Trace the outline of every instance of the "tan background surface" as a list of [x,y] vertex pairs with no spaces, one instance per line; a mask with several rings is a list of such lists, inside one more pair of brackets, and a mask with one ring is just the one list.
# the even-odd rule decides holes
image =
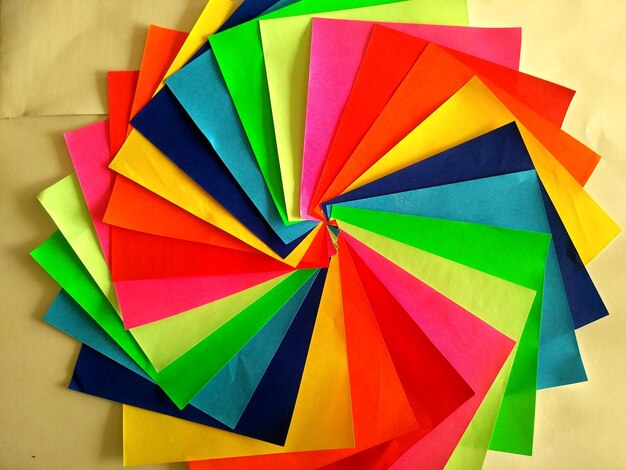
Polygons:
[[[203,0],[0,0],[0,116],[30,116],[0,120],[0,242],[0,469],[121,469],[121,406],[65,390],[78,349],[77,343],[43,323],[41,318],[59,289],[29,257],[27,253],[55,229],[35,200],[37,192],[72,171],[61,133],[101,119],[105,101],[105,70],[138,67],[147,23],[188,29],[202,7]],[[469,0],[472,25],[523,26],[522,69],[578,90],[565,124],[566,130],[602,154],[603,159],[586,188],[620,224],[626,228],[626,39],[626,0]],[[543,391],[539,393],[534,458],[489,453],[486,464],[487,469],[585,469],[626,468],[626,275],[626,237],[622,235],[588,267],[610,310],[612,316],[580,330],[578,336],[590,381],[584,384]],[[31,117],[61,114],[85,114],[81,116]],[[181,464],[159,468],[186,468]]]

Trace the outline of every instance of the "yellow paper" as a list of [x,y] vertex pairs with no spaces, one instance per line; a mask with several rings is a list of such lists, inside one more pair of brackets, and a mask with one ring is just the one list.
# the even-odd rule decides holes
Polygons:
[[[310,23],[312,17],[377,21],[382,22],[406,22],[440,24],[467,24],[466,14],[457,13],[463,10],[458,7],[459,1],[448,2],[447,7],[438,0],[415,0],[413,1],[362,8],[260,21],[260,28],[263,44],[264,58],[269,90],[282,183],[288,219],[292,221],[300,221],[300,193],[307,94],[309,55],[311,43],[311,32]],[[458,20],[450,22],[456,15]]]
[[[225,231],[262,252],[276,259],[282,259],[211,196],[190,177],[137,131],[133,130],[109,167],[114,170],[207,222]],[[291,266],[295,266],[306,250],[312,238],[311,233],[285,261]]]
[[[467,84],[393,148],[351,185],[346,192],[370,182],[504,125],[517,119],[511,113],[478,78],[474,77]],[[620,228],[600,207],[583,188],[552,155],[521,123],[517,122],[520,131],[538,174],[559,214],[582,260],[586,264],[592,259],[620,232]]]
[[157,93],[164,85],[164,80],[179,70],[207,40],[209,36],[215,33],[228,19],[234,12],[240,4],[240,2],[231,0],[209,0],[206,6],[198,18],[198,19],[169,68],[157,90]]
[[341,297],[341,290],[337,257],[333,257],[330,264],[292,419],[285,446],[282,447],[228,432],[129,406],[124,405],[124,465],[130,465],[253,455],[323,449],[349,448],[355,446],[352,423],[350,386]]

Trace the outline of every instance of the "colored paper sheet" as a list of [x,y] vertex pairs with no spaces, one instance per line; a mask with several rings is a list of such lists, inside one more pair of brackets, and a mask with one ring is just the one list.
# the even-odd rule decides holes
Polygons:
[[[325,171],[331,173],[325,181],[320,181],[314,201],[325,199],[324,192],[335,196],[342,191],[363,171],[395,143],[399,138],[390,139],[391,144],[378,134],[380,128],[372,125],[377,121],[387,121],[395,124],[394,132],[404,136],[446,100],[475,74],[496,82],[493,92],[504,94],[511,93],[524,100],[511,99],[507,102],[517,114],[523,113],[528,117],[529,113],[541,120],[541,129],[545,125],[553,129],[552,134],[558,134],[567,145],[580,152],[579,158],[575,159],[565,153],[560,159],[568,171],[575,175],[585,172],[585,181],[599,160],[598,155],[568,136],[532,111],[531,107],[540,111],[564,108],[563,115],[574,93],[565,88],[471,56],[450,50],[448,56],[439,46],[431,45],[413,65],[386,108],[387,116],[383,112],[375,114],[373,119],[364,122],[355,118],[347,106],[341,121],[349,123],[342,128],[341,122],[335,140],[352,142],[345,148],[339,145],[339,151],[333,153],[334,145],[327,157]],[[365,103],[366,95],[376,77],[375,71],[385,66],[392,51],[415,40],[400,32],[394,32],[377,25],[374,30],[387,30],[387,34],[378,36],[388,38],[388,47],[379,51],[377,58],[374,39],[370,43],[363,60],[374,60],[373,72],[362,68],[356,80],[351,98],[356,103]],[[364,139],[365,132],[371,127],[371,142]],[[532,118],[525,120],[535,128],[538,122]],[[342,169],[334,182],[328,187],[329,182]],[[356,128],[352,122],[356,120],[362,124]]]
[[122,119],[109,123],[109,141],[112,154],[117,153],[124,141],[128,132],[127,124],[131,114],[131,107],[136,86],[138,81],[139,75],[139,71],[112,71],[107,73],[107,83],[108,111],[109,115],[125,116],[126,119]]
[[[543,297],[544,274],[550,236],[542,233],[503,229],[488,226],[348,208],[337,206],[332,209],[335,217],[405,244],[417,247],[529,288],[537,293],[518,346],[505,397],[501,406],[495,433],[506,434],[499,449],[528,454],[532,453],[534,422],[535,394],[537,383],[537,366],[539,335]],[[461,246],[458,240],[465,241]]]
[[[288,277],[283,277],[235,296],[235,304],[244,295],[250,296],[249,302],[243,302],[243,310],[225,319],[206,318],[196,314],[195,323],[199,320],[208,336],[201,336],[200,331],[176,330],[184,321],[178,316],[170,318],[178,320],[172,329],[167,321],[146,325],[152,328],[164,327],[176,333],[164,346],[170,347],[173,337],[179,342],[173,348],[181,348],[180,337],[189,334],[202,337],[190,338],[191,348],[187,347],[179,358],[157,373],[136,341],[134,336],[139,336],[147,330],[136,329],[131,332],[124,329],[120,319],[112,309],[62,236],[58,233],[33,252],[33,256],[50,274],[115,340],[163,389],[180,409],[187,404],[262,327],[314,271],[299,271]],[[223,323],[221,328],[212,327],[216,321]]]
[[[325,157],[329,148],[363,56],[373,24],[369,22],[314,18],[312,22],[311,48],[306,106],[306,126],[300,127],[293,124],[293,133],[302,133],[303,147],[299,153],[295,151],[295,156],[302,155],[302,165],[300,215],[308,218],[308,211],[315,186]],[[513,68],[518,68],[521,43],[521,30],[514,28],[503,29],[491,28],[463,28],[464,34],[459,34],[459,28],[442,26],[418,25],[399,23],[383,23],[388,27],[415,34],[426,39],[461,50],[465,47],[473,47],[471,52],[488,60]],[[459,41],[466,33],[471,37],[468,41]],[[299,141],[294,137],[294,150]],[[294,114],[293,119],[297,119],[302,114]],[[341,55],[335,52],[341,47]]]
[[[260,21],[259,25],[263,44],[263,53],[275,135],[276,149],[288,219],[293,221],[300,219],[299,199],[304,135],[304,126],[307,92],[309,53],[311,41],[311,30],[309,26],[312,16],[304,15],[295,17]],[[393,21],[409,21],[417,23],[435,23],[467,24],[466,18],[428,2],[410,2],[315,15],[325,17],[364,20]]]
[[[310,223],[285,225],[274,203],[248,141],[212,52],[207,51],[167,80],[167,85],[204,135],[210,142],[216,153],[268,223],[280,238],[287,243],[302,235],[310,228]],[[201,173],[203,159],[199,159],[198,166],[191,169]]]
[[[290,301],[295,300],[288,315],[287,327],[289,330],[268,367],[251,397],[248,406],[244,406],[243,414],[234,427],[236,433],[278,444],[284,443],[311,336],[324,279],[323,274],[307,296],[315,278],[311,278]],[[156,386],[100,355],[93,355],[88,350],[85,358],[79,358],[70,387],[77,390],[188,420],[223,429],[213,419],[189,406],[180,412]],[[266,419],[268,414],[273,418]],[[289,325],[293,318],[293,325]]]
[[[341,301],[341,288],[336,256],[331,263],[320,306],[286,445],[281,447],[241,437],[130,407],[124,406],[124,460],[127,465],[151,462],[192,460],[227,455],[282,453],[296,450],[342,448],[354,446],[349,372],[346,353],[346,342]],[[230,452],[226,453],[207,448],[207,442],[230,447]],[[162,431],[166,429],[182,438],[174,442],[166,438]]]
[[65,290],[61,290],[51,305],[43,318],[45,322],[104,355],[138,375],[152,381],[150,377],[111,337]]
[[90,215],[84,202],[76,175],[71,174],[43,191],[38,196],[39,201],[51,217],[59,229],[70,242],[73,250],[83,262],[88,272],[114,309],[119,311],[119,305],[111,279],[109,270],[98,240],[94,227],[91,222]]
[[152,24],[149,25],[143,54],[141,62],[139,75],[131,109],[130,118],[134,117],[145,105],[152,97],[161,83],[166,72],[176,57],[188,36],[188,33],[165,28]]
[[[345,203],[344,206],[394,213],[446,219],[524,230],[549,233],[550,229],[543,205],[540,187],[534,170],[519,173],[387,195]],[[554,247],[551,243],[547,258],[540,332],[537,389],[559,386],[587,380],[576,338]]]
[[[132,121],[132,125],[218,202],[274,251],[284,258],[294,249],[304,236],[302,235],[288,243],[283,242],[246,193],[242,191],[237,181],[220,159],[208,140],[190,120],[188,115],[169,89],[165,88],[154,97]],[[307,223],[309,229],[313,225]]]
[[[395,193],[523,171],[533,170],[534,166],[515,123],[511,123],[502,127],[391,174],[332,200],[336,203],[385,195]],[[549,224],[574,326],[577,328],[609,314],[583,263],[578,255],[551,201],[542,186],[542,197]],[[463,158],[469,154],[472,158]]]
[[287,265],[262,253],[253,253],[200,243],[178,240],[117,228],[112,247],[112,277],[114,281],[125,280],[230,274],[250,272],[272,272],[289,269]]
[[109,151],[110,145],[107,141],[107,134],[111,135],[114,129],[108,129],[107,121],[100,121],[89,126],[69,132],[64,135],[66,143],[76,174],[81,190],[84,195],[92,222],[98,237],[100,245],[106,260],[110,261],[110,226],[103,221],[113,181],[113,175],[107,167],[110,160]]
[[[367,171],[348,189],[350,190],[398,170],[410,164],[424,159],[432,154],[463,142],[515,119],[515,118],[478,78],[473,78],[458,92]],[[616,236],[620,229],[541,143],[520,122],[516,121],[538,174],[559,214],[582,260],[586,264]]]
[[[258,21],[252,21],[211,37],[210,41],[226,83],[264,177],[279,211],[284,220],[288,220],[282,191],[271,112],[271,106],[264,67],[261,39],[258,29]],[[364,1],[345,1],[338,5],[336,2],[304,0],[262,17],[268,19],[290,16],[319,13],[336,9],[348,9],[357,6],[363,7],[380,3],[376,0]],[[439,4],[439,10],[457,14],[451,18],[458,17],[460,21],[467,21],[467,9],[464,0],[446,3],[445,11]]]

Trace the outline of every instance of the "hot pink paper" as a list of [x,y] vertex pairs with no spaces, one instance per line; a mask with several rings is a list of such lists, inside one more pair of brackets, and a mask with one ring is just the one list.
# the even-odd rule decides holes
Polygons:
[[[150,323],[198,307],[272,279],[286,273],[288,269],[275,272],[249,273],[234,275],[224,275],[114,282],[124,324],[127,329]],[[110,160],[107,120],[104,120],[65,134],[66,143],[103,252],[108,263],[110,251],[110,226],[102,221],[112,189],[113,179],[112,171],[108,167]]]
[[479,28],[399,23],[378,23],[374,22],[313,18],[304,149],[303,154],[300,204],[302,217],[312,219],[307,213],[323,163],[330,146],[365,50],[374,24],[381,24],[396,30],[518,70],[521,45],[521,28]]
[[475,395],[410,448],[392,467],[398,469],[439,469],[444,467],[514,346],[515,342],[377,253],[347,234],[343,232],[346,241],[403,307],[475,392]]
[[113,173],[107,168],[110,161],[109,148],[108,121],[104,120],[64,134],[65,141],[83,193],[105,258],[109,263],[110,259],[110,226],[104,223],[103,219],[111,192],[113,181]]

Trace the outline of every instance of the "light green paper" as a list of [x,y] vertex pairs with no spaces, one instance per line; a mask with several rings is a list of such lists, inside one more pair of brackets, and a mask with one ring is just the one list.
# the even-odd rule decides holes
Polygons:
[[[156,369],[161,370],[188,351],[202,340],[285,279],[288,276],[284,275],[214,302],[162,320],[130,330],[134,337]],[[42,203],[79,259],[104,293],[114,292],[114,288],[106,261],[102,252],[85,202],[76,177],[72,174],[43,191],[40,196]]]
[[318,270],[303,270],[292,273],[273,289],[264,294],[251,305],[160,372],[156,371],[129,331],[124,329],[122,321],[105,297],[60,232],[56,232],[53,236],[33,251],[32,256],[76,301],[129,355],[165,392],[179,408],[183,408],[237,353]]
[[39,201],[67,240],[71,240],[72,248],[84,262],[90,274],[115,309],[119,314],[119,306],[114,287],[111,281],[110,272],[106,263],[92,223],[84,224],[77,224],[73,221],[82,220],[90,221],[90,215],[84,201],[77,177],[72,173],[41,192],[37,196]]
[[309,57],[311,42],[311,17],[376,21],[460,25],[468,25],[467,10],[465,0],[441,2],[441,0],[413,0],[415,1],[326,13],[260,21],[260,27],[276,145],[287,216],[290,221],[300,220],[300,200],[302,161],[306,115],[307,91],[309,68]]
[[[259,25],[259,18],[211,36],[209,40],[251,146],[280,215],[285,223],[290,223],[287,217],[274,134],[271,106],[267,84]],[[264,19],[278,18],[354,8],[395,2],[386,0],[302,0],[298,2],[263,16]]]

